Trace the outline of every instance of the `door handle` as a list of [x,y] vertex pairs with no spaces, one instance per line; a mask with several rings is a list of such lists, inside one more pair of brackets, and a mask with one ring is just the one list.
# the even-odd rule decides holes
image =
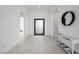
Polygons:
[[22,30],[19,31],[22,32]]

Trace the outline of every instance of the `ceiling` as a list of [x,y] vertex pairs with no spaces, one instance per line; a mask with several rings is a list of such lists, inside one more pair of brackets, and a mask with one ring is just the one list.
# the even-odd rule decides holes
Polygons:
[[28,5],[26,6],[27,10],[41,10],[48,11],[53,9],[57,6],[55,5]]

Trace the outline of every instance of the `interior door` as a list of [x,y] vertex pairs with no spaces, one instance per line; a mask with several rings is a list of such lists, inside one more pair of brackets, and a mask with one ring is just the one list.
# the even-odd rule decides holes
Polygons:
[[45,26],[45,20],[43,19],[34,19],[34,35],[44,35],[45,28],[44,24]]
[[24,17],[20,17],[20,33],[21,37],[24,37]]

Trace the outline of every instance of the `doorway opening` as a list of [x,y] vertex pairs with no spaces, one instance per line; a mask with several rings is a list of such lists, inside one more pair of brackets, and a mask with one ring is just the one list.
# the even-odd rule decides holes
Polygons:
[[45,19],[34,19],[34,35],[45,35]]

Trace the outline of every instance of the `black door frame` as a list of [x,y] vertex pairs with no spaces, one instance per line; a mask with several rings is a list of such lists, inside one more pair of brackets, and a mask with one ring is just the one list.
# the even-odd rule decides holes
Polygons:
[[[35,18],[34,21],[34,35],[45,35],[45,19],[37,18]],[[37,34],[36,31],[36,20],[43,20],[43,34]]]

